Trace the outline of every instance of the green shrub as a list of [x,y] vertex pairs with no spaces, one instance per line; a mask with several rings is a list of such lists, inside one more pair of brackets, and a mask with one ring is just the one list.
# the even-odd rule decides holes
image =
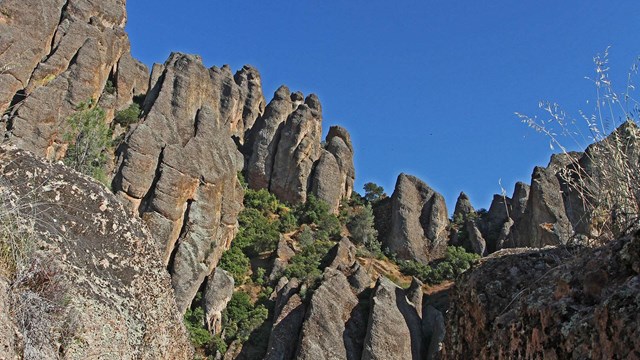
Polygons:
[[296,229],[298,221],[292,212],[288,209],[280,211],[279,220],[279,231],[283,233],[287,233],[292,231]]
[[311,223],[319,224],[320,220],[325,216],[329,215],[330,206],[324,201],[317,198],[314,195],[310,194],[307,199],[307,201],[296,209],[296,215],[299,220],[300,224],[313,224]]
[[225,335],[225,340],[228,342],[238,339],[242,342],[246,341],[251,333],[266,321],[268,317],[268,309],[263,305],[259,305],[255,306],[251,303],[249,295],[243,292],[235,292],[232,297],[223,313],[223,332]]
[[110,78],[106,83],[103,91],[108,94],[110,94],[112,95],[116,93],[116,88],[112,80]]
[[251,255],[262,252],[275,250],[280,237],[280,233],[279,229],[280,225],[278,221],[271,219],[255,208],[246,208],[239,214],[239,231],[234,241],[247,255]]
[[264,214],[276,214],[281,206],[282,206],[278,199],[271,193],[264,189],[256,190],[248,189],[245,191],[244,202],[245,207],[255,209],[260,211]]
[[106,184],[108,181],[105,167],[108,160],[108,153],[112,151],[112,133],[105,119],[105,111],[100,107],[94,105],[93,101],[89,101],[78,106],[75,113],[67,120],[70,130],[63,135],[63,140],[70,143],[64,159],[65,164],[84,174],[91,176],[101,182]]
[[249,258],[245,255],[239,247],[232,245],[230,249],[223,254],[218,264],[222,269],[230,273],[234,279],[236,285],[243,284],[250,270],[250,262]]
[[399,261],[398,264],[402,273],[409,276],[414,276],[421,280],[422,282],[433,285],[449,280],[453,280],[469,268],[474,261],[480,258],[477,254],[467,253],[462,247],[448,247],[446,257],[432,266],[414,261]]
[[340,221],[335,215],[331,214],[324,214],[320,219],[318,223],[318,228],[316,236],[318,240],[326,241],[329,240],[336,240],[340,238],[341,234],[342,227]]
[[127,108],[123,110],[116,112],[114,120],[115,122],[123,127],[127,127],[134,123],[137,123],[142,111],[139,105],[134,102]]
[[197,347],[202,347],[208,344],[212,341],[212,337],[208,330],[204,326],[204,310],[200,307],[198,307],[193,310],[188,308],[184,316],[184,322],[187,329],[189,333],[190,339],[193,345]]
[[372,252],[377,253],[381,252],[380,247],[380,243],[377,238],[378,234],[377,230],[374,227],[374,218],[373,211],[369,204],[357,208],[347,224],[347,227],[350,233],[352,241],[356,244],[361,244],[363,245]]
[[226,343],[222,338],[222,337],[218,335],[214,335],[216,336],[213,336],[207,347],[207,352],[210,354],[215,355],[216,353],[225,354],[227,351],[228,347]]
[[320,266],[322,261],[329,251],[335,244],[334,242],[326,241],[315,241],[315,242],[303,248],[302,251],[292,257],[285,271],[285,276],[289,278],[297,278],[309,285],[313,284],[323,275]]
[[363,188],[365,191],[364,200],[370,203],[374,203],[378,201],[387,197],[387,195],[384,191],[383,187],[376,184],[372,182],[367,182],[369,183],[364,184]]

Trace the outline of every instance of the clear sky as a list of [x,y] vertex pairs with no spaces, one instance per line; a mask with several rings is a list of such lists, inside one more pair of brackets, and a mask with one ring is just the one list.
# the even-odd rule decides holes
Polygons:
[[229,64],[235,72],[244,64],[252,64],[261,72],[265,96],[268,102],[278,85],[285,84],[293,90],[318,93],[323,106],[325,135],[330,125],[339,124],[350,130],[356,153],[356,189],[362,192],[362,185],[370,180],[379,184],[391,195],[398,173],[405,172],[418,176],[445,196],[450,212],[460,191],[466,191],[476,208],[488,207],[493,193],[500,193],[499,178],[510,196],[516,181],[529,182],[533,166],[547,164],[551,152],[547,139],[519,122],[514,112],[536,115],[539,100],[557,101],[574,116],[579,109],[592,113],[595,88],[585,77],[593,74],[593,56],[611,45],[610,60],[614,80],[624,80],[630,65],[640,53],[640,4],[637,0],[603,1],[513,0],[485,1],[417,0],[413,1],[345,0],[253,1],[184,0],[179,2],[164,0],[128,0],[129,19],[127,28],[132,44],[133,55],[148,65],[165,61],[172,50],[200,54],[208,66]]

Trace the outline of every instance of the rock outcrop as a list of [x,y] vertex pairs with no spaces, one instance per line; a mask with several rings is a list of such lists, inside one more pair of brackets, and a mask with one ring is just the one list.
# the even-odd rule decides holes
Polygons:
[[395,189],[391,199],[391,220],[390,229],[386,237],[382,239],[384,245],[400,259],[427,262],[443,255],[448,239],[447,231],[449,223],[448,214],[444,198],[415,176],[400,174],[397,180]]
[[237,116],[246,101],[230,101],[225,92],[239,94],[243,93],[239,85],[234,88],[233,78],[228,67],[206,69],[198,56],[173,53],[163,66],[153,70],[162,72],[151,77],[158,80],[145,102],[146,115],[126,138],[119,171],[114,181],[114,190],[131,204],[131,211],[141,216],[149,226],[158,242],[163,260],[171,273],[179,309],[183,311],[188,307],[204,280],[213,270],[223,252],[229,247],[237,229],[237,216],[242,207],[243,191],[237,179],[237,171],[242,169],[243,160],[231,137],[231,126],[235,120],[239,124]]
[[378,281],[372,299],[371,309],[367,326],[367,333],[362,358],[363,360],[374,359],[422,359],[422,329],[421,320],[416,310],[407,300],[403,290],[382,276]]
[[337,126],[331,127],[327,136],[325,148],[321,146],[322,124],[322,109],[318,98],[313,94],[306,97],[300,92],[291,92],[286,86],[281,86],[275,93],[273,98],[264,111],[264,115],[257,119],[248,135],[246,155],[246,176],[249,187],[256,189],[267,189],[283,201],[292,204],[304,203],[310,193],[327,202],[330,206],[333,212],[337,213],[340,200],[349,198],[353,189],[355,174],[353,162],[353,149],[349,133],[344,128]]
[[312,183],[312,192],[320,199],[328,203],[332,212],[337,214],[341,199],[349,199],[353,190],[355,175],[355,170],[353,162],[353,157],[354,153],[350,136],[346,129],[338,126],[332,126],[330,129],[325,141],[326,145],[315,168]]
[[10,111],[6,126],[18,146],[49,158],[61,158],[66,150],[62,137],[69,127],[66,120],[76,109],[78,105],[89,100],[98,101],[104,106],[112,120],[114,112],[130,104],[134,95],[145,94],[148,84],[148,72],[146,67],[132,58],[129,51],[129,41],[124,29],[126,18],[125,0],[113,0],[94,2],[83,0],[54,0],[29,4],[22,1],[13,0],[0,3],[0,31],[3,35],[0,41],[0,63],[3,67],[0,76],[0,109]]
[[220,268],[216,268],[212,274],[207,279],[202,301],[205,315],[205,320],[207,328],[212,334],[219,334],[222,326],[222,313],[231,299],[234,291],[234,280],[232,276],[224,270]]
[[[15,317],[23,354],[15,354],[20,357],[46,359],[51,358],[84,359],[104,356],[127,359],[192,359],[192,349],[174,299],[169,276],[159,256],[154,239],[141,221],[131,217],[116,197],[100,184],[59,164],[50,164],[22,150],[13,150],[3,147],[0,151],[0,190],[3,208],[20,215],[19,222],[29,246],[34,252],[30,253],[17,268],[15,279],[8,288],[5,283],[0,290],[0,301],[4,302],[2,315]],[[12,299],[7,308],[7,289]],[[12,322],[2,322],[9,327]]]
[[589,358],[607,359],[636,357],[640,350],[638,314],[639,309],[638,296],[640,292],[640,234],[636,233],[596,249],[575,248],[513,249],[502,250],[484,259],[470,271],[463,274],[456,284],[447,319],[447,330],[443,359],[473,358],[478,359],[509,358]]

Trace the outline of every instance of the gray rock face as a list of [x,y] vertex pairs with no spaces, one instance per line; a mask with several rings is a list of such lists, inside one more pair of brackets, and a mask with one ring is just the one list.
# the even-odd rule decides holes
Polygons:
[[574,232],[566,214],[559,181],[556,175],[559,167],[568,165],[558,158],[550,164],[549,168],[535,167],[532,177],[532,183],[526,209],[520,222],[516,223],[512,234],[514,244],[519,247],[542,247],[546,245],[557,245],[565,243]]
[[[353,334],[348,323],[352,317],[352,313],[358,304],[358,299],[352,292],[348,281],[344,274],[331,268],[326,268],[321,286],[313,294],[301,332],[296,359],[359,359],[362,346],[358,343],[362,340],[359,334]],[[362,330],[358,326],[354,330]]]
[[512,210],[511,214],[510,214],[514,221],[519,221],[526,209],[526,205],[529,198],[530,186],[521,182],[517,182],[515,186],[513,195],[512,200]]
[[[94,2],[85,0],[51,1],[28,5],[24,2],[11,0],[0,3],[0,32],[4,35],[0,41],[0,63],[7,68],[0,76],[0,107],[4,110],[13,105],[9,128],[17,145],[39,155],[57,159],[63,156],[66,148],[61,136],[68,130],[67,119],[76,109],[79,104],[92,99],[105,106],[109,115],[130,103],[133,94],[146,92],[148,74],[145,67],[130,57],[129,41],[124,29],[126,18],[125,2],[121,0]],[[110,90],[107,85],[109,81],[113,85]]]
[[120,169],[114,181],[114,187],[118,194],[130,203],[133,212],[139,213],[152,230],[160,248],[163,260],[169,267],[179,309],[183,312],[189,306],[199,287],[215,267],[223,252],[228,248],[237,228],[237,216],[242,206],[243,191],[237,179],[237,173],[242,167],[242,158],[231,138],[230,126],[236,105],[231,106],[223,95],[230,73],[229,69],[206,69],[198,56],[174,53],[159,70],[163,70],[162,75],[154,75],[158,80],[145,105],[148,111],[138,126],[128,135]]
[[[157,251],[154,239],[141,221],[131,217],[116,197],[102,185],[59,164],[51,164],[24,151],[1,148],[0,156],[0,192],[5,200],[11,200],[3,205],[28,209],[24,216],[38,216],[27,223],[34,227],[29,233],[35,249],[26,268],[28,276],[44,276],[52,287],[46,283],[33,287],[28,281],[14,285],[11,291],[20,308],[7,309],[4,305],[2,313],[17,317],[22,310],[29,316],[20,321],[26,328],[19,328],[25,348],[24,358],[46,358],[87,359],[102,354],[125,359],[191,359],[193,355],[189,339],[174,300],[169,277]],[[48,327],[54,333],[66,329],[70,332],[54,338],[41,337],[38,331]],[[39,296],[48,299],[44,308],[29,308],[36,303]],[[64,311],[54,313],[44,310],[64,306]],[[60,293],[61,303],[51,300],[54,293]]]
[[327,202],[330,206],[332,212],[337,214],[341,199],[349,199],[353,190],[353,186],[355,178],[355,170],[353,162],[353,149],[349,133],[344,128],[337,126],[332,126],[330,129],[326,139],[326,145],[315,168],[312,184],[312,191],[318,198]]
[[205,314],[205,319],[207,327],[212,334],[219,334],[221,330],[222,312],[226,307],[232,297],[234,289],[234,279],[225,271],[220,268],[216,268],[212,274],[207,279],[206,285],[203,298],[203,307]]
[[422,353],[422,329],[421,320],[413,306],[407,301],[404,291],[384,277],[379,277],[373,297],[362,357],[363,360],[376,359],[421,359]]
[[295,354],[297,341],[299,339],[294,335],[298,334],[303,323],[306,306],[298,294],[293,294],[283,307],[281,312],[274,322],[270,336],[267,354],[265,356],[264,360],[285,360],[292,359]]
[[486,241],[487,249],[489,253],[495,252],[497,248],[497,243],[504,224],[509,218],[512,211],[511,206],[511,199],[505,196],[495,194],[489,209],[486,215],[479,226],[483,236]]
[[289,261],[295,254],[294,250],[290,247],[285,238],[281,236],[278,243],[274,260],[271,272],[269,276],[269,280],[273,281],[277,280],[283,274],[286,267]]
[[426,357],[427,360],[432,360],[439,359],[442,346],[446,333],[445,319],[442,313],[433,306],[430,305],[426,307],[424,317],[422,322],[425,341],[425,345],[427,346]]
[[471,214],[476,212],[470,201],[469,197],[463,192],[461,192],[456,202],[454,210],[454,219],[458,217],[465,218]]
[[319,100],[315,95],[311,94],[305,100],[304,104],[299,105],[283,125],[274,158],[269,190],[281,200],[291,204],[305,203],[311,180],[310,176],[315,162],[320,158],[321,152],[320,140],[322,133],[322,111]]
[[391,226],[387,237],[383,239],[383,244],[400,259],[427,262],[443,255],[448,239],[447,230],[449,223],[447,208],[443,196],[428,187],[424,182],[413,176],[400,173],[392,197]]
[[318,99],[313,93],[306,98],[299,92],[293,93],[285,86],[281,86],[275,93],[273,98],[264,111],[264,115],[258,118],[247,137],[247,145],[250,149],[247,156],[246,175],[248,186],[254,189],[268,189],[281,200],[293,204],[306,202],[308,192],[329,203],[333,212],[337,213],[340,200],[351,196],[355,174],[353,160],[353,150],[349,133],[344,129],[338,126],[331,127],[326,139],[326,145],[323,149],[320,142],[322,133],[322,109]]
[[486,242],[481,232],[473,220],[466,220],[465,227],[467,236],[463,241],[462,245],[466,250],[468,252],[474,253],[483,256],[487,254],[486,247]]

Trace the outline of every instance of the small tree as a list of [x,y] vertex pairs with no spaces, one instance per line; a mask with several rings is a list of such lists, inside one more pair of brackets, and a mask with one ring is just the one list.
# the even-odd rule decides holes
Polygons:
[[383,187],[376,184],[372,182],[367,182],[363,188],[365,192],[364,198],[367,202],[371,203],[376,202],[387,197],[387,195],[384,191]]
[[106,153],[112,148],[112,133],[106,121],[105,111],[91,100],[85,103],[81,103],[77,108],[77,112],[68,119],[70,130],[63,135],[63,140],[70,143],[64,159],[65,164],[80,172],[90,176],[104,183],[108,180],[106,175],[105,168],[108,158]]
[[380,251],[380,244],[377,238],[378,233],[374,226],[374,218],[373,211],[370,205],[368,204],[358,208],[348,223],[347,226],[351,235],[352,241],[357,244],[363,244],[368,249],[375,252]]

